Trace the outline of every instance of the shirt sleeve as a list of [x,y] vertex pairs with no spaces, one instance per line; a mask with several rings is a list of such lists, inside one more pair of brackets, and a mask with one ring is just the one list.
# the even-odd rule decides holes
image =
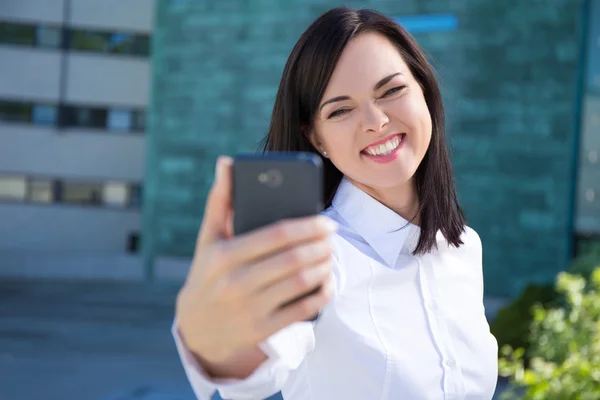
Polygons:
[[[317,321],[296,322],[280,330],[259,345],[262,351],[266,354],[267,358],[250,376],[244,379],[214,379],[208,376],[193,354],[186,348],[178,329],[177,321],[175,320],[172,328],[172,332],[185,372],[198,400],[210,400],[216,390],[224,398],[236,400],[255,400],[264,399],[280,391],[284,385],[291,373],[299,367],[307,355],[313,351],[315,347],[314,327]],[[333,270],[330,283],[335,297],[340,291],[342,282],[337,254],[333,253]]]
[[172,330],[178,352],[188,379],[198,400],[210,400],[216,390],[224,398],[238,400],[253,400],[264,399],[280,391],[291,372],[301,364],[307,354],[314,350],[315,342],[312,322],[297,322],[279,331],[260,344],[260,348],[267,356],[267,360],[262,364],[248,377],[242,380],[238,379],[210,379],[192,353],[185,347],[175,321]]

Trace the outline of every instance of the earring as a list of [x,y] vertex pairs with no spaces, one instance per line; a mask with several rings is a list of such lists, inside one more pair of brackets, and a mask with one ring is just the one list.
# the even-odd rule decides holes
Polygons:
[[323,155],[326,156],[327,156],[327,151],[323,150]]

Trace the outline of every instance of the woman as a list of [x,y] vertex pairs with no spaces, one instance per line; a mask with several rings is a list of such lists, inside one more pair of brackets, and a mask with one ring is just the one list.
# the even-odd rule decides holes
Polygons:
[[[444,113],[440,92],[431,67],[409,33],[384,16],[373,11],[338,8],[325,13],[308,28],[293,50],[285,66],[264,148],[268,151],[311,151],[320,153],[325,162],[327,209],[322,216],[282,222],[233,239],[231,232],[229,158],[219,159],[216,180],[210,193],[191,272],[178,298],[174,335],[189,379],[199,399],[208,399],[216,388],[225,399],[262,399],[281,390],[285,400],[458,399],[492,399],[497,379],[497,346],[484,316],[481,242],[475,232],[466,226],[456,196],[444,133]],[[313,296],[284,308],[278,306],[320,285],[322,289]],[[320,310],[317,322],[305,322]]]

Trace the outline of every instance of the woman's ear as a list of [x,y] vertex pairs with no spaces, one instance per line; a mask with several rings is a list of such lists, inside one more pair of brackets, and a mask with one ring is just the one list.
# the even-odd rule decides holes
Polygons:
[[319,138],[318,135],[314,129],[312,130],[307,132],[307,137],[316,150],[320,153],[325,157],[328,158],[328,154],[322,143]]

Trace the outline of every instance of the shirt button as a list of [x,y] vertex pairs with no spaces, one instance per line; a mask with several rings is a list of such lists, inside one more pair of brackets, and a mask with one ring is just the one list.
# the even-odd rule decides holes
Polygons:
[[451,359],[445,361],[446,366],[451,368],[455,366],[456,364],[455,360]]

